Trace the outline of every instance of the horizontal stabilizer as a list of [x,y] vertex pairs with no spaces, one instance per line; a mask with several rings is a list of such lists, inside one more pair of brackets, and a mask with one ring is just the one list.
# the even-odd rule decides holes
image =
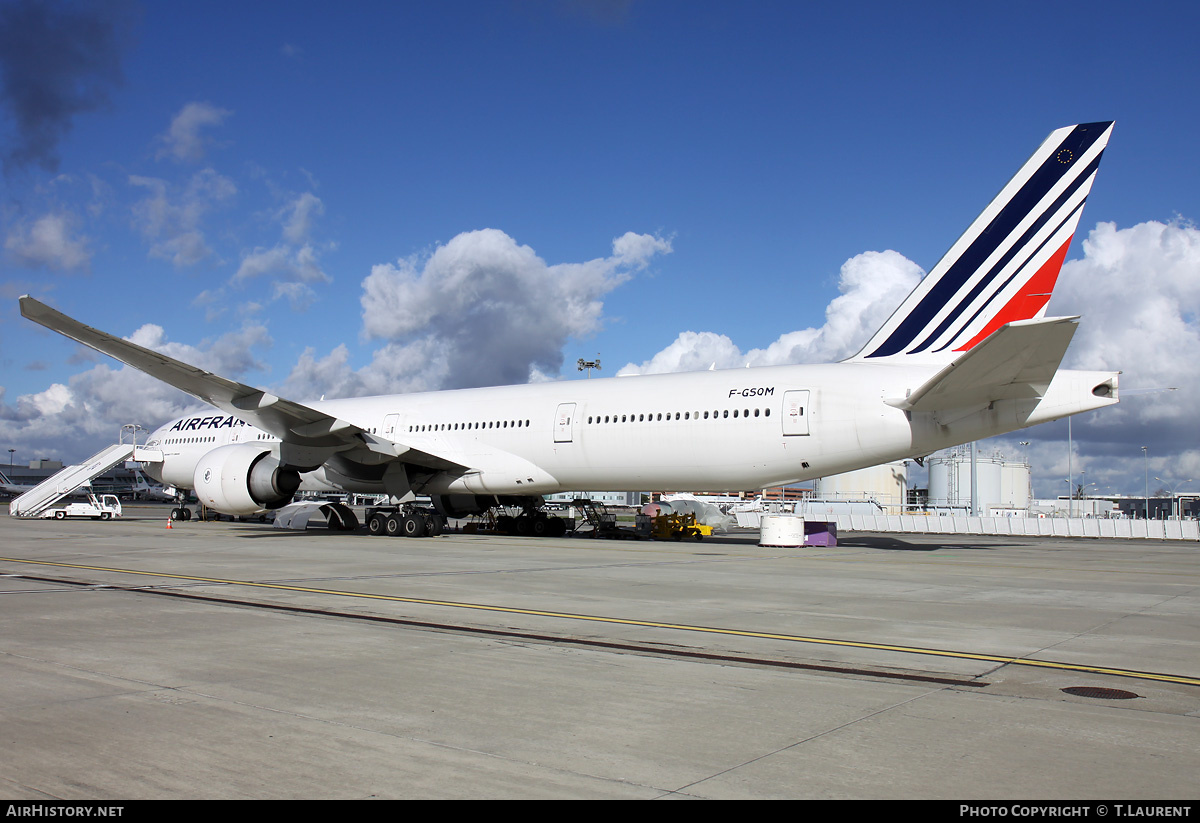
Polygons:
[[984,405],[997,400],[1042,397],[1055,374],[1077,327],[1078,316],[1016,321],[1003,326],[942,370],[906,398],[887,401],[892,405],[907,411],[930,412]]

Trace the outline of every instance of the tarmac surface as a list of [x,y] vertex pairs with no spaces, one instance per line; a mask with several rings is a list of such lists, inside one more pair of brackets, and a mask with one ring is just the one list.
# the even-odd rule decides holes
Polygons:
[[8,799],[279,798],[860,798],[1195,800],[1200,787],[1200,544],[1146,541],[844,534],[833,548],[763,549],[751,533],[668,543],[451,534],[414,540],[325,531],[285,532],[261,524],[181,522],[166,529],[168,506],[135,505],[118,521],[23,521],[0,514],[0,795]]

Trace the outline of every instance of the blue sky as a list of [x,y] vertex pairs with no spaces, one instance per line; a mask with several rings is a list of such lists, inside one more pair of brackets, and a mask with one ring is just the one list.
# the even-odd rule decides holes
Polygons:
[[[240,3],[43,3],[0,2],[0,153],[4,161],[0,219],[0,433],[18,457],[83,457],[131,414],[170,416],[187,403],[157,389],[139,406],[127,398],[145,384],[19,318],[15,297],[27,292],[90,324],[154,345],[246,382],[307,395],[429,389],[516,379],[577,378],[574,361],[601,355],[604,373],[765,360],[768,348],[788,332],[828,329],[830,303],[848,290],[878,301],[862,317],[887,316],[891,269],[863,253],[892,251],[926,271],[1050,131],[1078,121],[1118,121],[1050,312],[1085,315],[1069,364],[1124,369],[1123,388],[1180,387],[1169,395],[1132,396],[1106,422],[1077,418],[1074,465],[1118,492],[1142,489],[1142,444],[1151,446],[1153,475],[1200,479],[1200,445],[1193,419],[1199,310],[1197,118],[1196,4],[872,4],[648,2]],[[1026,432],[1041,494],[1057,493],[1066,466],[1065,422]],[[1113,224],[1088,259],[1082,241],[1099,225]],[[850,285],[843,265],[857,259],[867,273]],[[816,354],[839,353],[854,341],[839,338]],[[1103,327],[1084,335],[1091,313]]]

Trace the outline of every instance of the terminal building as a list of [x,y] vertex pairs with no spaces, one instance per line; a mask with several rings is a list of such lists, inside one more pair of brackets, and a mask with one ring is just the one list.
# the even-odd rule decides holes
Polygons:
[[628,507],[637,507],[641,505],[644,494],[640,492],[571,492],[550,494],[544,496],[547,503],[570,503],[576,499],[588,499],[594,502],[609,506]]
[[[0,472],[8,479],[8,483],[17,486],[36,486],[57,473],[65,466],[60,460],[36,459],[27,464],[16,464],[0,468]],[[134,467],[138,464],[129,463],[130,467],[119,465],[103,473],[91,481],[92,490],[98,494],[131,495],[138,476]]]

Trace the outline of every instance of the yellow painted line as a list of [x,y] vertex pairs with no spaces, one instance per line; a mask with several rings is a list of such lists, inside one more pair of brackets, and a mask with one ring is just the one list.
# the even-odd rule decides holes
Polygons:
[[87,565],[0,557],[0,562],[5,562],[154,577],[185,581],[268,589],[364,599],[583,621],[608,624],[693,632],[739,637],[913,654],[1012,665],[1091,673],[1196,686],[1200,686],[1200,678],[1196,677],[994,655],[919,647],[732,629],[612,617],[390,595],[375,594],[281,584],[195,576]]

